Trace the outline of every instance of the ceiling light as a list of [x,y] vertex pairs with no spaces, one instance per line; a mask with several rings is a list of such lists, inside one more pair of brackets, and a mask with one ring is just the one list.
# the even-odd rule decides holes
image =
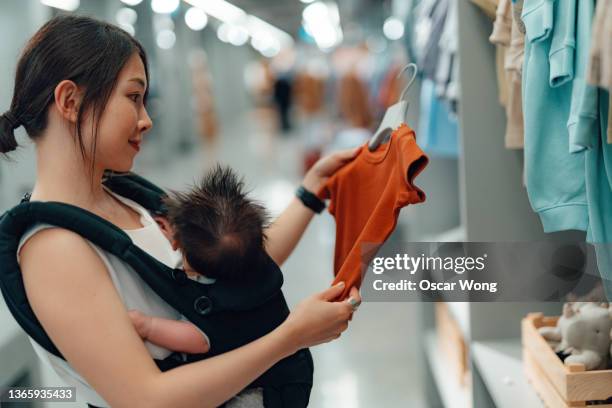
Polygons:
[[141,3],[143,1],[141,0],[120,0],[125,4],[131,6],[135,6]]
[[328,2],[316,1],[306,7],[302,12],[303,20],[302,24],[305,32],[312,37],[313,37],[318,47],[323,50],[329,50],[342,42],[343,37],[337,3],[333,2]]
[[192,6],[202,9],[207,14],[214,17],[219,20],[226,23],[236,23],[244,19],[247,15],[245,11],[238,7],[224,0],[184,0]]
[[218,27],[217,32],[217,37],[223,42],[228,43],[229,41],[229,31],[230,27],[228,23],[223,23]]
[[249,15],[246,23],[246,27],[251,37],[259,37],[263,36],[272,37],[281,44],[279,46],[288,47],[293,46],[293,38],[286,32],[274,26],[255,16]]
[[44,5],[67,11],[73,11],[78,8],[80,4],[80,0],[41,0],[41,3]]
[[248,41],[249,37],[247,30],[242,27],[238,26],[230,26],[228,34],[228,40],[232,45],[239,46],[244,45]]
[[191,29],[195,31],[201,30],[205,28],[208,22],[208,18],[206,13],[202,9],[195,7],[190,7],[185,14],[185,22],[187,26]]
[[172,13],[178,9],[181,0],[152,0],[151,5],[152,10],[156,13],[163,14],[168,14]]
[[[270,24],[255,16],[247,14],[244,10],[224,0],[183,0],[188,4],[201,9],[209,16],[211,16],[231,26],[239,26],[245,28],[249,36],[254,39],[264,36],[272,36],[284,47],[292,46],[294,41],[291,35],[271,24]],[[226,37],[227,32],[223,32],[220,38],[223,37],[226,43],[230,40]],[[227,26],[224,30],[230,29]]]
[[271,45],[261,50],[261,54],[265,57],[271,58],[274,57],[279,54],[280,50],[280,47],[273,45]]
[[390,17],[385,20],[383,27],[383,32],[386,37],[391,40],[398,40],[403,36],[404,32],[404,24],[398,18]]

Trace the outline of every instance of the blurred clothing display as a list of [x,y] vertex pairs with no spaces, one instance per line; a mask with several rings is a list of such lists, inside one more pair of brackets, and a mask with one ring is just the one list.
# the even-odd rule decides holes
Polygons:
[[300,73],[295,77],[294,90],[296,104],[305,114],[310,115],[320,112],[324,106],[325,82],[323,78],[316,77],[308,73]]
[[459,78],[458,47],[457,4],[453,1],[448,5],[448,9],[443,31],[439,43],[439,57],[437,63],[435,79],[436,85],[436,95],[440,98],[445,99],[448,103],[450,109],[456,116],[460,93]]
[[339,104],[342,117],[352,126],[364,128],[370,128],[373,119],[369,103],[369,99],[368,90],[366,86],[356,73],[350,72],[341,78],[339,86]]
[[434,0],[422,0],[409,10],[408,21],[412,23],[407,29],[408,35],[407,52],[415,58],[422,76],[435,82],[435,91],[437,96],[448,104],[449,110],[453,115],[457,115],[460,93],[459,78],[457,8],[456,2],[445,0],[440,1]]
[[429,156],[446,157],[457,157],[459,152],[458,129],[457,119],[450,111],[449,106],[437,97],[435,90],[435,85],[433,81],[424,78],[421,87],[420,112],[419,118],[418,141],[420,146]]
[[589,64],[588,79],[590,83],[612,90],[612,2],[608,0],[601,0],[597,2],[592,31],[592,41]]
[[505,107],[506,115],[505,147],[509,149],[522,149],[524,144],[524,134],[521,89],[522,73],[522,65],[524,57],[524,36],[521,32],[511,4],[511,0],[500,0],[497,10],[492,32],[489,38],[490,42],[496,45],[498,57],[496,62],[500,97],[500,103]]
[[[347,296],[351,287],[360,287],[364,270],[379,246],[383,244],[395,228],[400,209],[410,204],[425,202],[425,193],[414,185],[414,178],[427,166],[428,158],[416,143],[414,131],[403,123],[399,128],[393,131],[388,142],[380,145],[375,151],[369,151],[367,143],[362,146],[355,159],[341,169],[329,179],[317,194],[321,199],[330,199],[329,210],[336,220],[336,239],[334,259],[334,284],[344,280],[346,285],[341,299]],[[372,245],[373,251],[369,251],[368,245]]]
[[[422,22],[418,23],[423,27],[423,32],[417,35],[426,37],[425,44],[420,58],[418,64],[425,77],[435,80],[437,66],[440,52],[440,42],[444,29],[449,4],[447,0],[426,0],[421,3]],[[427,4],[428,2],[433,4]]]

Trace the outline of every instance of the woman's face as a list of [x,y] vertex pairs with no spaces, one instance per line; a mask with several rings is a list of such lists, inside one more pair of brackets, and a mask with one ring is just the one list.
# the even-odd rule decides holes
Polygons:
[[140,149],[144,134],[152,127],[152,122],[145,108],[143,101],[147,85],[144,64],[136,52],[127,62],[119,74],[115,88],[110,96],[104,111],[100,119],[96,148],[96,164],[104,169],[120,172],[129,171],[132,167],[134,158]]

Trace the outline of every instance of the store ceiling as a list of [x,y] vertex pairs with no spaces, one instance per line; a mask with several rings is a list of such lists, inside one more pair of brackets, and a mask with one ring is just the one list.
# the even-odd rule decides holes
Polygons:
[[[244,9],[247,13],[252,14],[275,25],[295,37],[300,27],[302,19],[302,11],[306,5],[298,0],[230,0],[230,2]],[[388,7],[389,0],[336,0],[338,4],[343,27],[344,25],[355,22],[360,23],[364,20],[380,13],[372,13],[372,11],[379,11]]]
[[246,11],[248,13],[256,16],[280,28],[295,37],[295,35],[299,29],[301,22],[304,4],[297,0],[231,0],[232,3]]

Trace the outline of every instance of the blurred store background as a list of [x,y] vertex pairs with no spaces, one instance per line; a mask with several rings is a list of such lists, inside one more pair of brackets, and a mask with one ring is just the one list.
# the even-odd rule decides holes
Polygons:
[[[362,144],[372,136],[388,107],[398,101],[410,75],[400,70],[410,61],[419,64],[419,76],[406,93],[409,104],[406,122],[416,131],[418,144],[430,156],[430,164],[415,182],[428,194],[426,203],[403,209],[393,239],[400,241],[450,241],[524,238],[536,230],[533,219],[528,207],[521,181],[520,156],[504,148],[505,113],[498,103],[494,48],[488,41],[493,19],[469,0],[229,0],[1,0],[0,5],[0,112],[10,105],[16,61],[26,41],[46,20],[60,13],[86,14],[117,24],[135,36],[148,52],[151,74],[149,111],[155,126],[146,136],[134,170],[162,187],[184,189],[217,161],[230,165],[244,177],[253,194],[277,215],[291,198],[304,173],[321,155]],[[454,366],[441,360],[433,329],[433,305],[370,302],[361,307],[348,331],[337,341],[313,349],[316,376],[310,406],[318,408],[422,407],[467,406],[470,383],[454,384]],[[331,283],[334,245],[334,219],[326,212],[313,220],[297,249],[284,266],[284,291],[291,305]],[[1,304],[0,309],[0,385],[60,385],[50,369],[39,366],[27,339]],[[11,207],[34,185],[35,163],[33,147],[21,128],[18,140],[21,148],[0,162],[0,211]],[[452,308],[466,338],[474,327],[501,312],[494,308],[478,312],[457,306]],[[487,331],[519,336],[522,307],[511,321],[502,319]],[[475,51],[463,63],[460,77],[458,52],[469,44]],[[461,143],[460,133],[469,126],[472,144]],[[463,319],[478,317],[472,328]],[[482,172],[473,167],[482,158]],[[469,201],[486,195],[488,201]],[[479,149],[490,149],[493,153],[482,154]],[[496,2],[479,1],[487,7]],[[473,194],[475,185],[483,194]]]

